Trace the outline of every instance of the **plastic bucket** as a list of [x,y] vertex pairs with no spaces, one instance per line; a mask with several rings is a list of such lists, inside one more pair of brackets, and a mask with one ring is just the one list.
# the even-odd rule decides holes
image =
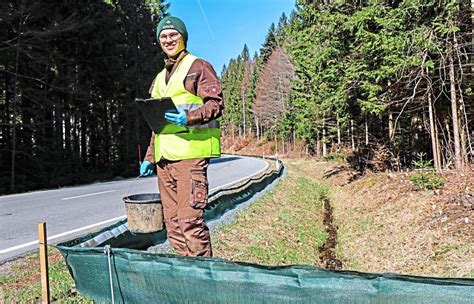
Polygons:
[[128,229],[133,233],[151,233],[159,231],[164,228],[163,209],[159,193],[148,193],[146,194],[137,194],[128,196],[123,198],[125,205],[128,223]]

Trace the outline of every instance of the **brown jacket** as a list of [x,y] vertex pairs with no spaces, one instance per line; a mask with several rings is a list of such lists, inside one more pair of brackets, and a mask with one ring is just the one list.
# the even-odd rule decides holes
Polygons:
[[[186,90],[202,99],[204,104],[200,107],[191,111],[186,111],[187,125],[203,124],[218,118],[223,114],[224,106],[223,92],[218,78],[211,64],[201,59],[196,59],[191,66],[187,76],[184,81],[184,86]],[[175,71],[179,62],[189,53],[185,50],[175,59],[170,58],[165,61],[166,77],[166,82],[168,82],[171,76]],[[160,160],[154,160],[154,135],[153,131],[146,155],[144,159],[153,163]],[[154,81],[149,92],[152,93]]]

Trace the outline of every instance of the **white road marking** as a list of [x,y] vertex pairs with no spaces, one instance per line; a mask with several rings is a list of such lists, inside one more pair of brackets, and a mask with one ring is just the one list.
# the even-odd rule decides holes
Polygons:
[[90,196],[97,195],[105,193],[115,192],[117,190],[109,190],[107,191],[98,192],[94,193],[88,194],[77,196],[65,198],[60,199],[62,200],[67,200],[79,198]]
[[[126,218],[125,214],[124,216],[122,216],[111,219],[97,223],[93,224],[83,227],[65,232],[56,235],[50,236],[48,236],[48,240],[51,240],[59,238],[69,234],[75,233],[84,230],[88,229],[93,228],[97,226],[124,219]],[[38,240],[34,241],[33,241],[19,245],[12,247],[0,250],[0,254],[3,254],[23,248],[38,244]]]
[[33,194],[38,194],[39,192],[44,193],[46,192],[57,191],[61,189],[53,189],[51,190],[44,190],[28,192],[24,193],[12,194],[8,195],[4,195],[0,196],[0,199],[5,199],[13,197],[23,196]]

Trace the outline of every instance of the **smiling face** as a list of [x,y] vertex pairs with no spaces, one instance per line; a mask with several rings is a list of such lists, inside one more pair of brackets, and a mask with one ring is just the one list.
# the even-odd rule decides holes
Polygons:
[[172,57],[184,49],[184,42],[181,34],[177,31],[173,29],[165,29],[160,32],[159,39],[160,45],[163,50],[168,56],[168,57]]

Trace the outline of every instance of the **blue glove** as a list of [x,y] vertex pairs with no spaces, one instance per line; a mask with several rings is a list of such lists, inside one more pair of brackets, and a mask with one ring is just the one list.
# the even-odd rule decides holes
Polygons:
[[140,176],[148,176],[153,174],[153,169],[154,165],[150,162],[146,160],[144,160],[141,165],[140,168]]
[[179,111],[178,113],[166,112],[164,117],[168,122],[181,126],[185,126],[187,122],[186,113],[183,108],[178,110]]

